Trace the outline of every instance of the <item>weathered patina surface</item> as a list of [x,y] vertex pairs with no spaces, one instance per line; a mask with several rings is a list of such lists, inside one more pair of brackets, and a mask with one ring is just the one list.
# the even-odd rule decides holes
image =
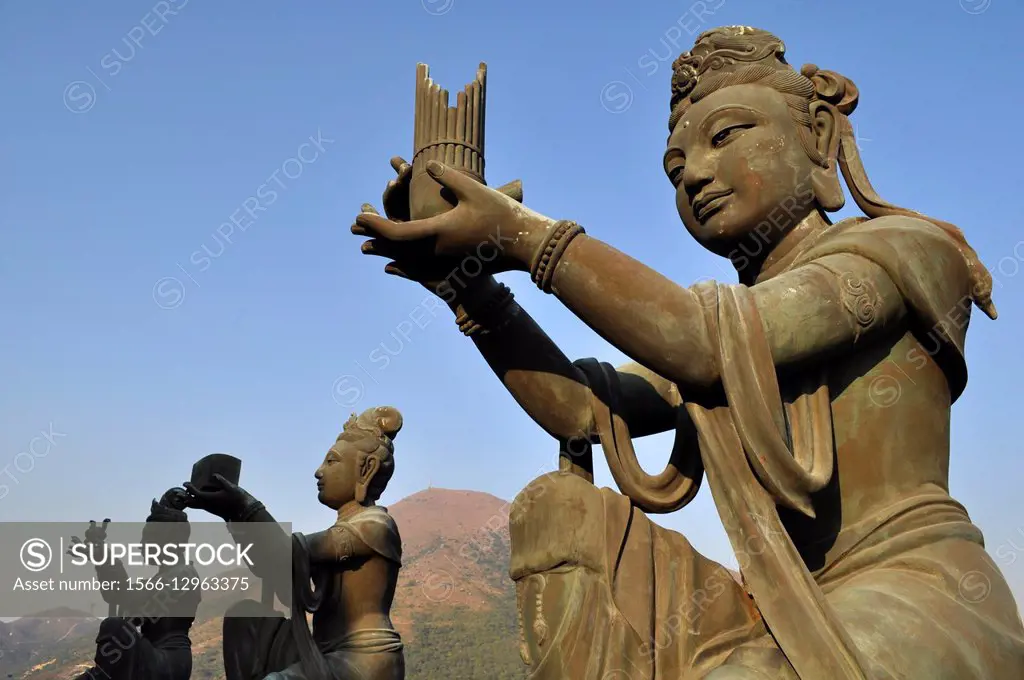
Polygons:
[[[228,521],[228,529],[240,544],[252,544],[252,571],[281,601],[291,607],[290,619],[267,612],[273,601],[244,600],[231,607],[225,616],[223,641],[226,677],[230,680],[402,680],[405,675],[403,644],[389,617],[401,564],[401,541],[397,526],[387,510],[376,503],[394,472],[394,439],[402,426],[402,415],[393,407],[379,407],[352,416],[316,471],[318,501],[337,512],[337,521],[327,530],[309,535],[285,533],[262,504],[244,490],[218,474],[212,475],[216,483],[203,490],[187,482],[191,507],[204,509]],[[291,563],[291,579],[282,578]],[[306,619],[312,613],[312,632]]]
[[[517,498],[511,514],[512,568],[520,599],[523,657],[537,679],[880,678],[990,679],[1024,677],[1024,629],[1012,595],[965,510],[948,492],[950,408],[966,387],[965,334],[973,305],[995,319],[990,276],[957,227],[884,201],[867,180],[850,121],[860,93],[847,77],[809,64],[797,71],[785,61],[783,43],[772,34],[745,26],[708,30],[675,62],[665,166],[683,224],[698,244],[732,261],[740,282],[682,287],[568,222],[551,219],[435,160],[425,169],[456,198],[454,209],[411,222],[407,204],[409,165],[393,160],[400,177],[385,192],[386,219],[365,205],[352,231],[368,237],[362,252],[391,259],[386,271],[421,283],[441,296],[513,397],[562,446],[562,472],[534,480]],[[571,362],[490,274],[521,270],[636,363],[616,369],[593,360]],[[704,475],[740,564],[745,587],[735,584],[723,568],[695,552],[681,535],[653,525],[644,514],[674,512],[694,498]],[[631,438],[672,430],[678,433],[668,466],[656,476],[638,465]],[[621,494],[593,487],[590,445],[600,442]],[[455,287],[448,272],[468,255],[485,264],[484,275]],[[865,216],[832,224],[828,217],[845,201],[841,179]],[[984,599],[962,595],[964,580],[981,575],[992,587]],[[483,244],[496,244],[500,257],[479,257]]]

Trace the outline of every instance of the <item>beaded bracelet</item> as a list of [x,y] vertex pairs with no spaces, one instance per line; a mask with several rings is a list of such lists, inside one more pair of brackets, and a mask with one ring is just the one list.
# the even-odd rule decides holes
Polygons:
[[534,257],[531,269],[532,279],[543,292],[550,293],[554,274],[558,261],[564,253],[571,241],[580,234],[586,233],[584,229],[577,223],[569,220],[561,220],[555,224],[547,240],[538,250]]
[[266,508],[262,502],[257,501],[244,509],[240,517],[237,521],[243,523],[247,522],[255,515]]
[[472,314],[464,308],[456,317],[456,322],[463,335],[470,336],[478,333],[483,334],[500,330],[510,322],[511,317],[505,313],[514,300],[514,295],[506,285],[499,283],[497,289],[485,300],[474,306]]

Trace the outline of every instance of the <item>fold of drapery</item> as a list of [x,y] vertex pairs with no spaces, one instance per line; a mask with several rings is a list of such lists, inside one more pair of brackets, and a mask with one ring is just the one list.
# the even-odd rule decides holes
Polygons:
[[[708,307],[710,334],[718,351],[728,405],[707,409],[693,402],[685,404],[698,431],[701,458],[683,462],[689,474],[680,471],[673,460],[659,476],[647,475],[640,467],[619,407],[619,388],[610,365],[579,362],[593,390],[597,432],[613,475],[621,491],[641,510],[666,512],[684,506],[696,493],[702,473],[706,471],[718,511],[743,569],[744,578],[766,622],[797,672],[806,678],[862,679],[867,677],[852,641],[842,628],[785,530],[775,504],[788,496],[796,507],[810,507],[810,494],[826,485],[831,477],[833,458],[830,403],[827,387],[821,379],[787,406],[783,406],[769,350],[748,288],[713,285],[703,293],[716,302]],[[791,439],[798,452],[792,454],[787,441]],[[744,419],[742,434],[735,419]]]
[[[654,524],[628,498],[607,488],[598,488],[581,477],[564,471],[545,474],[529,483],[511,504],[509,522],[512,549],[509,574],[516,583],[523,659],[531,666],[530,680],[673,680],[716,667],[736,647],[767,634],[749,596],[724,567],[699,554],[682,535]],[[556,603],[542,596],[548,588],[561,593]]]
[[621,492],[630,498],[634,504],[644,512],[664,514],[675,511],[685,506],[697,495],[703,475],[701,457],[690,455],[676,447],[670,461],[659,475],[650,475],[639,465],[628,427],[622,416],[621,393],[618,373],[611,365],[592,359],[582,359],[574,362],[587,378],[594,395],[593,406],[596,427],[612,476]]
[[831,478],[834,457],[830,397],[822,375],[788,405],[783,406],[771,354],[751,290],[744,286],[726,286],[709,282],[701,285],[702,300],[715,302],[705,306],[705,321],[725,391],[726,405],[708,408],[690,401],[685,405],[698,431],[702,458],[716,506],[743,571],[744,580],[777,643],[801,678],[865,679],[867,666],[811,575],[779,517],[777,504],[788,505],[810,514],[810,494],[826,485]]
[[[689,401],[685,405],[698,431],[701,460],[676,456],[659,476],[647,475],[638,463],[619,404],[618,376],[610,366],[578,361],[593,390],[596,429],[616,483],[638,508],[648,512],[670,512],[685,506],[696,493],[704,472],[736,555],[745,562],[744,577],[778,643],[803,677],[864,678],[864,663],[825,600],[779,519],[777,504],[814,516],[811,494],[827,485],[833,473],[834,452],[830,395],[824,375],[811,375],[794,401],[783,405],[771,352],[751,289],[708,282],[696,288],[704,303],[704,317],[726,397],[725,405],[711,408]],[[969,318],[972,280],[956,243],[936,225],[922,220],[901,217],[845,221],[814,235],[777,274],[833,254],[853,254],[880,266],[901,292],[917,334],[934,337],[936,349],[928,351],[947,376],[952,402],[963,392],[967,377],[964,347],[967,323],[950,318],[958,312]]]

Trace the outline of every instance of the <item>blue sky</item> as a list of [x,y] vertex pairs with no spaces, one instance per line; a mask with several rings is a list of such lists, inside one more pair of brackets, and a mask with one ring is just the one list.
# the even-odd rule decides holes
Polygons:
[[[193,461],[210,452],[226,451],[243,458],[243,483],[281,519],[305,531],[321,528],[332,518],[316,501],[312,473],[350,412],[389,402],[403,410],[407,426],[397,440],[397,468],[385,504],[432,485],[481,490],[507,499],[554,463],[552,442],[521,413],[444,310],[425,311],[426,290],[382,274],[383,260],[364,257],[348,229],[362,201],[379,202],[392,154],[410,155],[415,66],[426,61],[435,80],[455,92],[471,79],[479,60],[489,63],[486,168],[492,186],[521,177],[529,206],[551,216],[574,219],[598,236],[685,285],[707,277],[734,281],[730,268],[692,243],[674,213],[673,193],[661,170],[671,61],[706,27],[742,23],[773,30],[786,41],[791,64],[811,62],[851,77],[863,93],[854,120],[871,180],[887,199],[959,224],[993,272],[1001,318],[993,324],[977,312],[968,337],[969,387],[953,411],[952,494],[965,503],[1019,593],[1024,593],[1024,515],[1018,410],[1024,248],[1016,212],[1022,143],[1012,124],[1024,103],[1019,85],[1024,49],[1012,27],[1024,21],[1024,6],[1012,0],[861,1],[856,7],[805,0],[717,0],[650,3],[646,10],[608,2],[262,2],[12,2],[0,2],[0,76],[8,104],[0,134],[4,167],[0,208],[0,349],[0,484],[2,520],[142,519],[152,497],[188,476]],[[558,304],[517,274],[504,277],[525,306],[570,356],[624,359]],[[684,532],[708,556],[732,561],[706,488],[694,505],[659,522]],[[643,463],[660,470],[670,442],[659,436],[640,442]],[[247,199],[277,191],[253,221],[244,215]]]

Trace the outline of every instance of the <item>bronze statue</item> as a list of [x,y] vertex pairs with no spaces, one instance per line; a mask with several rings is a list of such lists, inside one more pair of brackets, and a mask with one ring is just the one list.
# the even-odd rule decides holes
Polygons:
[[[202,489],[186,482],[190,507],[207,510],[228,522],[228,529],[240,544],[251,544],[252,571],[283,603],[290,604],[291,620],[269,612],[273,601],[244,600],[230,607],[224,619],[223,642],[227,680],[403,680],[405,671],[403,644],[389,617],[401,564],[401,542],[397,526],[384,507],[375,505],[394,472],[393,441],[402,426],[402,415],[392,407],[379,407],[351,417],[315,473],[319,502],[338,512],[336,522],[327,530],[306,536],[298,532],[288,537],[258,500],[219,473],[212,476],[217,481]],[[281,575],[290,564],[291,579],[283,579]],[[312,633],[305,614],[312,613]]]
[[[436,161],[426,170],[458,200],[453,210],[407,222],[408,163],[392,160],[400,175],[385,191],[386,220],[365,205],[352,231],[371,238],[361,250],[391,260],[384,271],[419,282],[446,299],[464,330],[522,408],[562,446],[562,471],[534,480],[516,499],[510,517],[513,549],[511,573],[519,592],[523,657],[537,679],[919,678],[959,680],[1024,677],[1024,628],[1012,595],[965,509],[948,494],[949,409],[967,385],[964,342],[972,302],[994,320],[991,277],[957,227],[884,201],[867,180],[849,119],[860,94],[849,78],[808,64],[797,72],[785,61],[782,41],[761,29],[728,26],[706,32],[674,64],[665,168],[682,222],[698,244],[732,261],[740,283],[682,287],[592,236],[572,221],[550,219]],[[571,362],[490,274],[520,270],[636,362],[617,369],[593,360]],[[742,569],[743,587],[720,566],[697,553],[680,534],[655,526],[643,513],[673,513],[694,498],[704,474]],[[663,472],[651,476],[639,466],[630,438],[674,430],[677,434],[670,460]],[[484,261],[485,273],[463,287],[448,286],[454,265],[484,243],[500,244],[503,256]],[[621,493],[593,487],[590,445],[599,441]],[[845,201],[839,173],[865,216],[832,224],[827,216]],[[982,574],[992,586],[987,599],[960,596],[964,579]],[[878,393],[885,381],[901,383],[898,400]]]
[[[118,588],[101,591],[110,608],[110,615],[100,623],[94,666],[78,676],[77,680],[189,680],[192,669],[192,652],[189,634],[201,597],[199,589],[174,588],[171,584],[199,578],[195,568],[181,560],[175,565],[160,564],[152,580],[165,582],[161,589],[128,588],[128,573],[120,560],[113,564],[96,564],[97,580],[118,583]],[[185,509],[187,497],[183,488],[171,488],[158,500],[153,500],[142,538],[142,544],[183,544],[188,542],[190,527]],[[92,522],[84,535],[84,543],[100,547],[106,540],[107,519],[99,526]],[[161,609],[178,616],[160,616]],[[168,545],[165,550],[181,551]],[[75,537],[72,543],[83,542]]]

